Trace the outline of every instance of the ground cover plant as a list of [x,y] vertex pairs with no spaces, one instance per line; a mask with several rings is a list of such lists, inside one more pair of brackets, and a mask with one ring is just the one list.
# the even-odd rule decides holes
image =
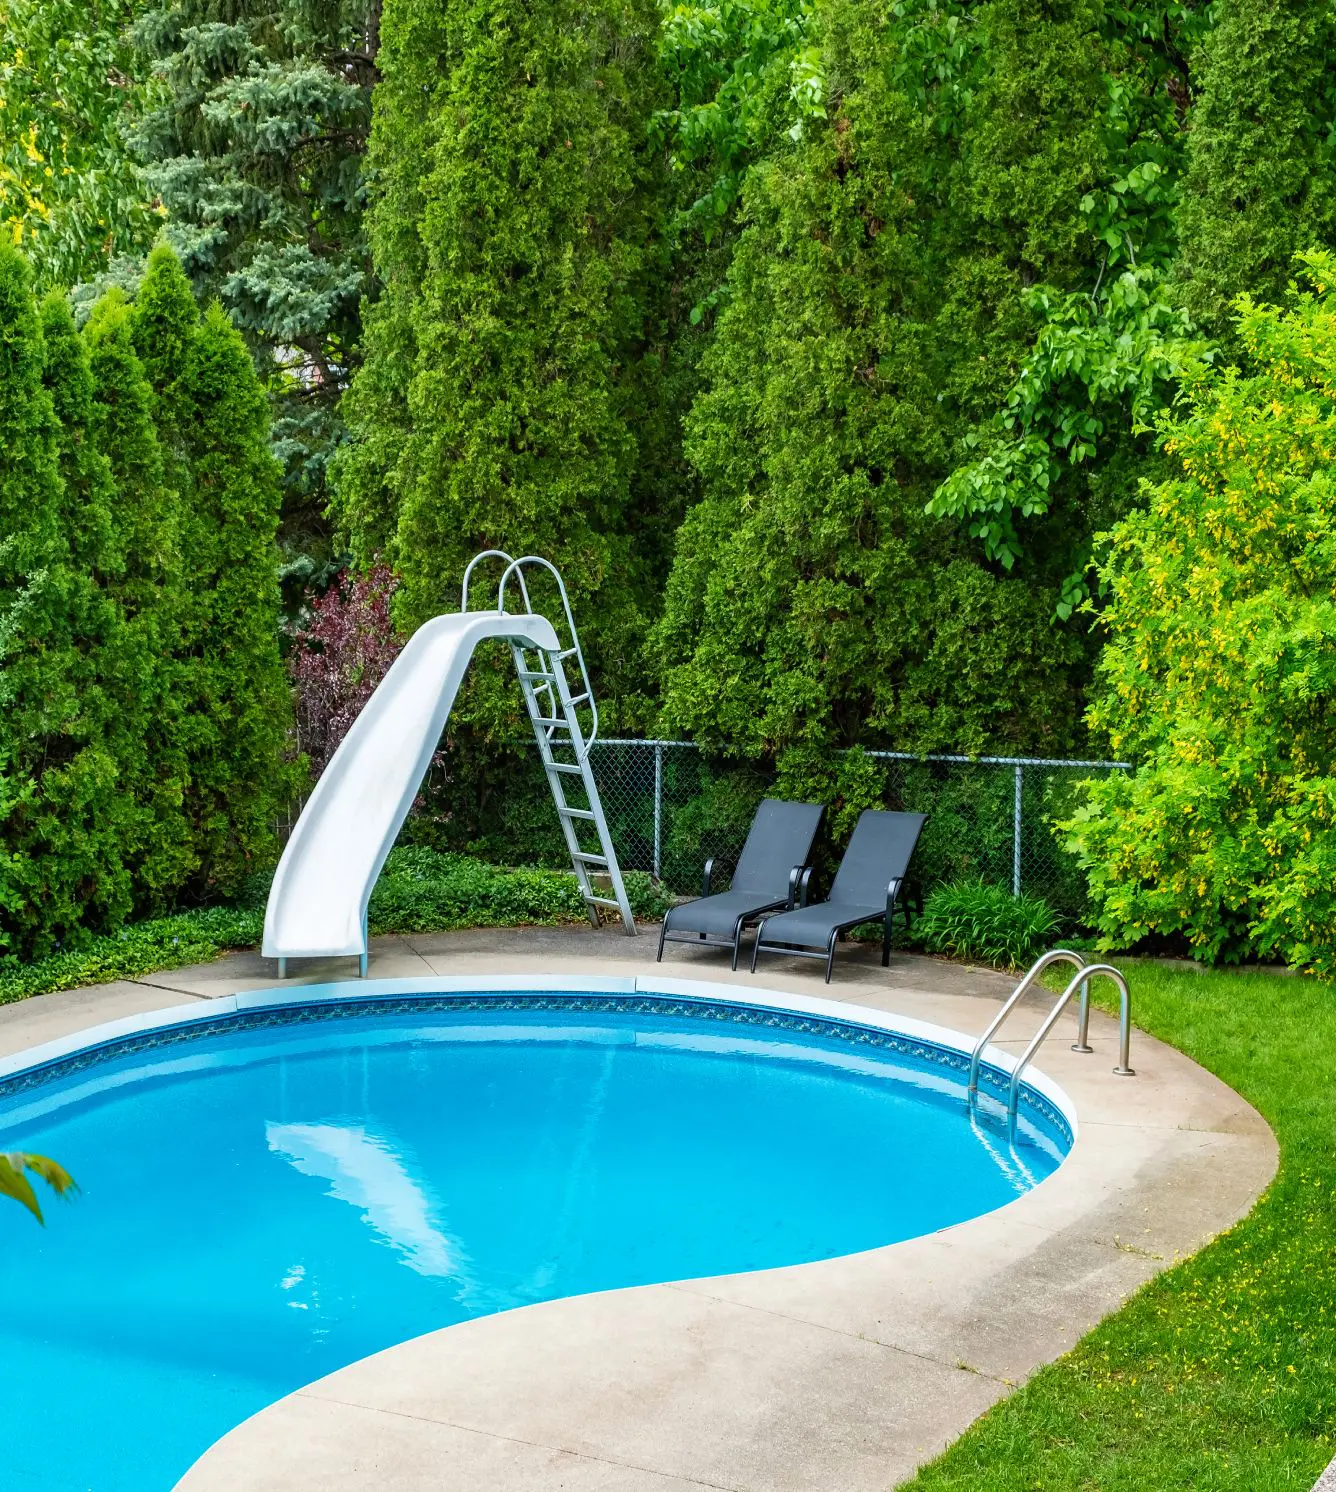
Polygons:
[[[372,934],[442,931],[464,928],[579,923],[587,912],[572,873],[532,868],[501,868],[464,855],[404,846],[391,852],[371,900],[368,925]],[[256,947],[262,936],[267,876],[254,879],[242,904],[211,906],[130,924],[113,935],[86,938],[80,945],[28,963],[12,958],[0,961],[0,1005],[64,988],[123,979],[209,960],[229,950]],[[642,920],[660,919],[670,902],[646,873],[628,872],[624,878],[633,913]]]
[[1026,966],[1051,945],[1060,925],[1056,912],[1040,897],[1031,895],[1013,896],[1007,889],[976,879],[938,887],[927,895],[922,915],[915,920],[911,935],[926,951],[1010,969]]
[[1207,1067],[1256,1106],[1271,1126],[1280,1145],[1280,1169],[1270,1189],[1250,1216],[1189,1260],[1159,1276],[1058,1362],[1040,1371],[908,1484],[910,1492],[1218,1492],[1306,1492],[1336,1451],[1336,1151],[1332,1146],[1336,1101],[1329,1075],[1329,1054],[1336,1046],[1336,1008],[1329,985],[1312,978],[1139,963],[1129,966],[1135,1022]]

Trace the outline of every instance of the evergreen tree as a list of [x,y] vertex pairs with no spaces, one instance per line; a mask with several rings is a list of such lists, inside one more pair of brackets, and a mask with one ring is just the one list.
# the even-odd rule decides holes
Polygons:
[[164,457],[153,418],[154,394],[134,346],[132,309],[122,292],[113,289],[96,304],[84,331],[93,383],[92,434],[97,448],[107,460],[116,489],[112,548],[120,561],[107,586],[123,618],[123,639],[113,682],[122,727],[133,749],[122,756],[130,763],[125,779],[140,806],[142,833],[125,851],[134,878],[136,907],[151,914],[167,909],[195,866],[183,805],[188,776],[177,682],[183,609],[179,498],[164,482]]
[[378,193],[370,230],[385,291],[367,326],[367,362],[344,405],[358,441],[340,465],[339,510],[362,560],[382,551],[403,577],[397,613],[410,626],[444,609],[463,566],[475,551],[492,546],[547,555],[563,570],[594,658],[629,693],[642,597],[634,542],[642,515],[631,498],[641,425],[657,417],[644,347],[655,208],[646,122],[654,101],[656,8],[646,0],[549,0],[537,6],[490,0],[441,7],[432,0],[395,0],[385,12],[372,156]]
[[1216,336],[1231,336],[1231,301],[1244,292],[1275,303],[1294,274],[1293,256],[1301,250],[1336,242],[1336,173],[1332,171],[1331,140],[1336,124],[1336,13],[1306,0],[1224,0],[1216,9],[1216,24],[1203,43],[1189,138],[1189,160],[1180,212],[1182,251],[1178,271],[1186,304],[1198,322]]
[[829,748],[880,739],[907,749],[1063,749],[1072,744],[1085,651],[1082,641],[1049,625],[1066,554],[1051,552],[1021,579],[985,563],[964,533],[923,513],[961,435],[999,404],[1035,330],[1024,292],[1036,279],[1068,286],[1085,274],[1092,247],[1079,203],[1101,180],[1104,59],[1097,5],[998,0],[982,16],[968,7],[908,6],[888,24],[881,7],[862,0],[835,0],[820,15],[829,117],[807,121],[797,144],[752,170],[744,194],[745,218],[714,343],[704,360],[707,386],[690,415],[687,444],[706,494],[682,526],[659,639],[668,725],[741,755],[776,753],[795,787],[830,768]]
[[281,494],[279,468],[269,449],[269,415],[265,395],[239,334],[216,304],[201,319],[180,263],[168,246],[156,248],[133,309],[133,342],[153,393],[153,412],[164,455],[164,480],[174,493],[180,561],[180,605],[172,621],[178,653],[172,688],[176,706],[163,731],[180,733],[169,749],[187,763],[185,811],[189,825],[194,889],[199,895],[232,888],[272,852],[275,815],[291,787],[283,762],[290,706],[278,651],[277,530]]
[[217,303],[205,312],[187,369],[187,395],[196,411],[191,496],[204,541],[198,553],[186,555],[186,584],[205,597],[204,625],[189,659],[192,687],[189,811],[194,827],[201,886],[226,892],[267,862],[274,850],[274,824],[291,793],[294,778],[284,763],[292,707],[279,653],[279,601],[276,540],[281,506],[281,470],[270,451],[270,412],[242,339]]
[[158,83],[132,137],[168,219],[167,234],[202,302],[218,297],[246,336],[262,375],[276,395],[276,446],[285,464],[290,524],[297,539],[321,527],[326,461],[341,435],[336,406],[355,360],[361,297],[368,287],[368,265],[362,225],[362,155],[370,122],[370,95],[376,72],[380,0],[147,0],[132,32]]
[[[0,941],[11,953],[39,954],[84,929],[115,925],[131,907],[131,887],[119,851],[124,836],[133,833],[133,804],[120,786],[117,760],[107,741],[112,710],[100,677],[101,661],[117,643],[115,610],[99,591],[87,561],[100,558],[110,486],[106,466],[91,447],[87,429],[90,387],[87,367],[66,306],[49,301],[44,317],[52,340],[48,348],[26,265],[12,249],[0,246],[0,445],[7,453],[0,479],[0,804]],[[76,564],[62,527],[74,514],[82,564]],[[56,419],[57,406],[70,422],[64,427]]]

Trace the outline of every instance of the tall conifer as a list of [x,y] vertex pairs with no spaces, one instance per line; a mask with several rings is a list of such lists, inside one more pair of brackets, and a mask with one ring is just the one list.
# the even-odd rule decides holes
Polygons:
[[399,614],[411,626],[451,605],[460,570],[475,550],[493,546],[548,555],[564,572],[596,656],[629,683],[638,610],[632,550],[637,520],[629,495],[637,460],[637,427],[647,415],[640,399],[653,203],[646,126],[654,101],[656,7],[645,0],[472,1],[443,7],[432,0],[394,0],[385,10],[372,152],[378,191],[371,231],[385,292],[370,314],[366,363],[344,404],[357,442],[341,466],[339,510],[362,559],[382,550],[403,575]]
[[1231,336],[1231,302],[1241,292],[1277,303],[1295,270],[1293,256],[1299,251],[1336,242],[1336,176],[1331,165],[1331,137],[1336,125],[1336,17],[1329,7],[1298,0],[1220,0],[1215,25],[1202,44],[1180,212],[1181,257],[1178,268],[1186,302],[1197,321],[1215,336]]
[[[87,425],[90,389],[87,365],[64,303],[47,302],[48,345],[24,261],[8,247],[0,247],[0,446],[7,454],[0,477],[0,761],[0,939],[11,952],[40,955],[61,940],[120,921],[132,904],[131,882],[121,859],[121,843],[134,830],[132,801],[122,789],[116,756],[107,739],[113,713],[102,679],[102,665],[117,641],[115,609],[95,581],[95,566],[105,554],[108,472],[90,441]],[[66,530],[77,536],[73,554]],[[69,423],[56,420],[57,406]]]

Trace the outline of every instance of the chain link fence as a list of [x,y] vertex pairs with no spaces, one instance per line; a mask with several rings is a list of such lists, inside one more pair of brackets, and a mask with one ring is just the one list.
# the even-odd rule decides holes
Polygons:
[[[1128,769],[1125,763],[1058,759],[931,755],[870,751],[885,773],[884,807],[929,815],[913,863],[923,889],[971,877],[1043,897],[1068,923],[1083,923],[1088,908],[1084,876],[1054,827],[1075,813],[1084,781]],[[691,742],[634,739],[596,741],[590,759],[621,868],[649,871],[677,894],[697,894],[704,861],[711,856],[730,866],[739,854],[757,803],[774,787],[774,773],[760,766],[711,758]],[[518,747],[492,832],[479,832],[477,821],[453,843],[496,862],[570,866],[537,753],[531,741]],[[429,819],[442,823],[441,804],[458,804],[445,762],[433,764],[420,804],[435,804],[410,820],[404,836],[437,838]],[[820,868],[832,870],[843,842],[830,844],[828,830]],[[284,840],[301,807],[295,804],[277,828]]]
[[[974,875],[1019,893],[1039,894],[1067,919],[1080,921],[1087,909],[1084,877],[1054,828],[1078,808],[1082,782],[1128,768],[1126,764],[1106,761],[930,755],[868,751],[885,770],[884,806],[929,815],[914,862],[924,889]],[[711,855],[732,862],[740,850],[756,804],[773,787],[774,775],[758,767],[716,762],[690,742],[610,739],[594,744],[590,759],[622,868],[649,870],[675,892],[692,893],[698,889],[703,861]]]

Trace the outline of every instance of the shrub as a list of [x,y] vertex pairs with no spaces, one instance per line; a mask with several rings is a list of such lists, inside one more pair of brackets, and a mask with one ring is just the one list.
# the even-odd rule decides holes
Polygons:
[[361,577],[344,572],[322,596],[311,600],[309,622],[296,633],[287,668],[295,689],[299,749],[308,757],[312,773],[318,777],[403,646],[390,617],[390,602],[399,582],[386,565],[378,565]]
[[[478,926],[545,925],[583,921],[586,911],[570,872],[499,868],[464,856],[411,848],[392,850],[371,901],[369,920],[372,933],[435,931]],[[83,984],[138,977],[149,972],[209,960],[230,949],[252,947],[261,939],[267,879],[258,877],[247,883],[245,905],[209,907],[130,925],[115,935],[91,939],[85,946],[26,964],[12,957],[0,961],[0,1004]],[[661,918],[669,903],[644,872],[626,874],[627,895],[638,918]]]
[[1202,372],[1180,417],[1163,422],[1164,448],[1181,463],[1182,475],[1149,490],[1147,508],[1115,527],[1103,576],[1113,595],[1104,618],[1110,635],[1098,669],[1103,688],[1089,718],[1138,769],[1091,785],[1087,803],[1066,824],[1086,872],[1105,946],[1127,945],[1149,934],[1182,935],[1207,961],[1271,955],[1336,976],[1336,522],[1336,291],[1336,256],[1313,252],[1300,257],[1313,290],[1293,293],[1287,310],[1238,300],[1238,332],[1253,371]]
[[923,913],[915,925],[914,933],[927,951],[992,964],[1009,970],[1027,966],[1050,945],[1060,926],[1057,915],[1042,898],[1026,894],[1016,898],[1005,888],[971,879],[937,888],[927,897]]

